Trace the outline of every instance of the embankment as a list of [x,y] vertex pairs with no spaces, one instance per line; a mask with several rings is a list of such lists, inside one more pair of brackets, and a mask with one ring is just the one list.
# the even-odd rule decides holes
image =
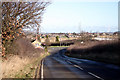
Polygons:
[[120,41],[86,41],[88,42],[80,43],[80,42],[70,46],[71,47],[67,48],[67,52],[64,54],[70,57],[72,57],[86,59],[98,61],[108,63],[119,65],[120,65]]

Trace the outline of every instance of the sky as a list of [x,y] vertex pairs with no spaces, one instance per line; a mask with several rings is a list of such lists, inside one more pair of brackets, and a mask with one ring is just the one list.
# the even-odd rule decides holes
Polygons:
[[86,0],[85,1],[81,0],[52,0],[50,5],[47,7],[42,19],[41,28],[41,32],[50,33],[57,33],[61,32],[65,33],[74,32],[78,33],[82,31],[91,32],[111,32],[118,31],[118,1],[116,0],[100,0],[102,1],[94,0],[90,1]]

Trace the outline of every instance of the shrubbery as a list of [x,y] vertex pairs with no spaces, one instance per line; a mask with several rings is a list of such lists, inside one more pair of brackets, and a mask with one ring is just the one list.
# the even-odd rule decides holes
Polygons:
[[59,36],[56,36],[56,42],[59,42]]

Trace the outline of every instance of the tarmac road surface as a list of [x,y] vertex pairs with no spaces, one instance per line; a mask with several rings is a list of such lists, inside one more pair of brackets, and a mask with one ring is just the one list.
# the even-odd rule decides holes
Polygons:
[[42,65],[42,71],[41,75],[43,80],[46,79],[50,80],[49,79],[53,80],[58,79],[56,80],[60,79],[61,80],[65,79],[68,80],[66,79],[74,80],[72,79],[77,80],[120,80],[120,75],[119,77],[120,71],[120,67],[114,65],[108,64],[103,63],[89,60],[84,59],[80,59],[68,57],[64,55],[65,49],[64,47],[52,47],[54,48],[50,48],[49,51],[51,54],[52,55],[48,56],[44,59],[43,58]]

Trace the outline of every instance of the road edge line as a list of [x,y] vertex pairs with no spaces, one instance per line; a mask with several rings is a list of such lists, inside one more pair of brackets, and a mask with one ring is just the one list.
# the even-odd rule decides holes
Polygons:
[[41,70],[40,76],[41,80],[43,80],[44,76],[43,78],[43,60],[41,60],[41,66],[40,70]]

